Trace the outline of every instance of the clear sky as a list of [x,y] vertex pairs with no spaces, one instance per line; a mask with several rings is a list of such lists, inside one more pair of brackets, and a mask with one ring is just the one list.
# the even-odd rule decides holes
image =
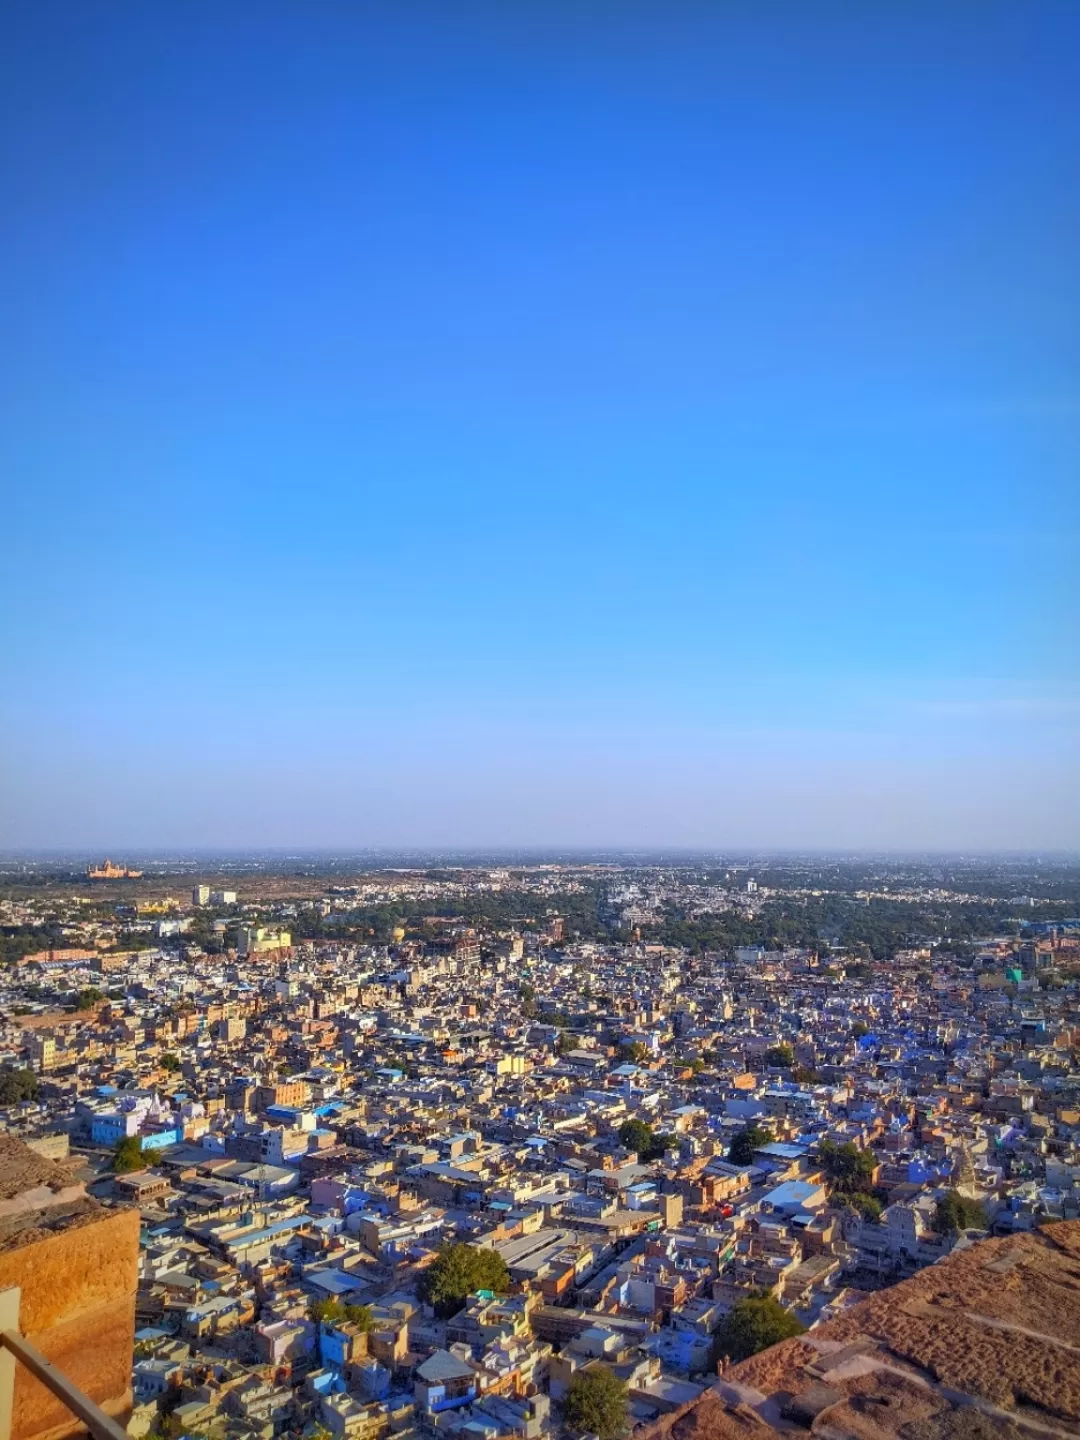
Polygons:
[[949,0],[949,4],[444,0],[37,0],[8,7],[0,37],[0,463],[3,479],[0,845],[42,847],[644,844],[1037,848],[1080,847],[1080,6],[1075,0]]

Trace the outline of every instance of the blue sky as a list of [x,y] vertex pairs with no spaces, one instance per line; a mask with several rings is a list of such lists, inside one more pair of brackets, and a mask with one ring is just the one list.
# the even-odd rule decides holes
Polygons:
[[0,314],[0,472],[4,480],[0,844],[19,846],[630,844],[1054,848],[1080,846],[1080,284],[1079,7],[1070,0],[879,6],[780,4],[240,2],[205,6],[38,0],[9,14],[0,55]]

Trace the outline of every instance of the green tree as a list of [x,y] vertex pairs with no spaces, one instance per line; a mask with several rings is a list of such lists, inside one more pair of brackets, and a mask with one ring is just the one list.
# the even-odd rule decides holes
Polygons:
[[76,996],[76,1008],[80,1011],[88,1011],[104,999],[103,992],[96,987],[87,987],[80,990]]
[[160,1062],[161,1068],[171,1073],[179,1072],[181,1065],[179,1057],[174,1053],[168,1052],[162,1055]]
[[863,1219],[875,1223],[879,1223],[884,1208],[881,1201],[869,1193],[859,1192],[848,1197],[851,1205],[859,1212]]
[[601,1440],[616,1440],[624,1433],[627,1423],[628,1401],[626,1385],[614,1372],[602,1365],[593,1365],[576,1373],[572,1378],[563,1408],[563,1417],[567,1427],[575,1434],[593,1433]]
[[315,1323],[321,1325],[332,1325],[342,1322],[345,1318],[345,1306],[335,1298],[313,1299],[308,1308],[308,1314]]
[[769,1048],[766,1053],[766,1063],[771,1067],[791,1069],[794,1063],[794,1052],[792,1046],[785,1041]]
[[936,1203],[934,1227],[940,1234],[956,1234],[961,1230],[971,1228],[986,1229],[988,1224],[984,1209],[979,1202],[962,1197],[956,1190],[950,1190]]
[[620,1143],[629,1150],[636,1151],[641,1162],[656,1160],[664,1156],[667,1150],[674,1147],[678,1142],[673,1134],[658,1136],[647,1123],[637,1119],[629,1119],[620,1126],[619,1134]]
[[365,1332],[372,1330],[375,1324],[372,1308],[366,1305],[345,1304],[334,1298],[312,1300],[308,1311],[310,1318],[318,1324],[330,1326],[348,1323]]
[[783,1340],[803,1334],[805,1327],[772,1296],[766,1293],[759,1293],[736,1303],[714,1333],[713,1355],[716,1361],[726,1357],[735,1362],[742,1361]]
[[873,1176],[877,1162],[870,1150],[861,1150],[851,1142],[839,1144],[827,1138],[818,1143],[818,1154],[826,1173],[830,1194],[851,1195],[872,1190]]
[[7,1106],[38,1098],[40,1088],[38,1078],[32,1071],[22,1068],[12,1068],[0,1072],[0,1105]]
[[147,1163],[147,1158],[143,1150],[138,1136],[128,1136],[118,1142],[114,1150],[113,1169],[116,1174],[124,1174],[143,1169]]
[[464,1243],[453,1243],[443,1247],[433,1263],[422,1272],[418,1287],[420,1298],[432,1305],[440,1318],[448,1318],[459,1310],[468,1296],[479,1290],[503,1291],[509,1283],[509,1273],[503,1260],[494,1250],[481,1248]]
[[620,1143],[628,1150],[634,1151],[641,1157],[646,1156],[651,1150],[654,1144],[654,1134],[651,1126],[640,1119],[631,1118],[623,1122],[618,1131]]
[[851,1034],[853,1038],[857,1039],[861,1038],[869,1033],[869,1028],[865,1022],[861,1021],[856,1021],[851,1028]]
[[619,1046],[620,1052],[624,1059],[635,1064],[640,1064],[648,1057],[648,1048],[642,1041],[624,1041]]
[[754,1123],[750,1123],[734,1136],[729,1152],[728,1159],[735,1165],[752,1165],[755,1151],[772,1140],[772,1135],[768,1130],[760,1127]]

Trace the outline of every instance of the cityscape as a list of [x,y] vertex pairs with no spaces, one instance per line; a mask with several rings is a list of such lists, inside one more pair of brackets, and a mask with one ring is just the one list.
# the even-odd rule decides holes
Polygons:
[[[1040,1348],[1078,1378],[1044,1324],[1078,1312],[1068,1269],[1034,1278],[1042,1237],[1080,1231],[1080,866],[1068,858],[549,854],[491,857],[199,856],[5,860],[0,867],[0,1092],[7,1198],[0,1206],[0,1264],[134,1215],[127,1261],[134,1288],[130,1372],[116,1377],[130,1436],[268,1440],[273,1436],[549,1436],[577,1428],[605,1437],[688,1414],[718,1435],[803,1427],[826,1389],[837,1435],[871,1403],[894,1405],[892,1431],[927,1409],[947,1436],[966,1407],[1024,1433],[1062,1434],[1080,1423],[1080,1389],[1034,1367]],[[989,1244],[1003,1275],[1023,1261],[1028,1284],[963,1299],[976,1319],[915,1295],[934,1324],[894,1334],[913,1300],[867,1321],[866,1309],[930,1275],[962,1294],[958,1268]],[[756,1373],[754,1356],[805,1334],[825,1378],[799,1386],[805,1354]],[[855,1387],[828,1356],[862,1353]]]

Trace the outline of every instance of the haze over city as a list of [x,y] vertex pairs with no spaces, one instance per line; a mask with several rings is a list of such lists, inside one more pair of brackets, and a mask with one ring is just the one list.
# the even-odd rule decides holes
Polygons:
[[6,479],[0,844],[9,849],[632,845],[1060,850],[1080,846],[1079,353],[1076,347],[1080,10],[1072,3],[957,3],[935,9],[844,5],[261,4],[119,6],[39,0],[8,15],[0,65],[2,471]]

